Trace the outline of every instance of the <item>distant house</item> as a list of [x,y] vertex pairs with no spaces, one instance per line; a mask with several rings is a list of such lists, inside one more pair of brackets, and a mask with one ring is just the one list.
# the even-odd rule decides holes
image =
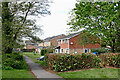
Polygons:
[[36,43],[30,40],[26,40],[25,43],[25,47],[23,48],[28,49],[35,49],[38,45],[39,43],[36,42]]
[[37,50],[40,54],[41,50],[41,49],[46,48],[53,48],[58,46],[58,44],[57,40],[60,38],[65,37],[65,36],[66,35],[62,34],[60,35],[49,37],[43,40],[43,42],[41,42],[36,48],[36,52]]
[[63,37],[59,39],[58,40],[58,45],[55,49],[55,53],[87,53],[91,52],[91,49],[94,48],[100,48],[100,45],[96,43],[97,44],[91,44],[89,43],[85,46],[79,44],[81,33],[80,32],[78,33],[70,34],[70,35]]

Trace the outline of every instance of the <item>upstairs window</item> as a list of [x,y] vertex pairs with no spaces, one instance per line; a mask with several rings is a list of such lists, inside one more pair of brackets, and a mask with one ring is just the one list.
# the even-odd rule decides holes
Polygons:
[[66,40],[64,40],[64,43],[66,43]]
[[61,40],[61,45],[63,42],[63,40]]
[[69,41],[70,40],[67,40],[67,44]]

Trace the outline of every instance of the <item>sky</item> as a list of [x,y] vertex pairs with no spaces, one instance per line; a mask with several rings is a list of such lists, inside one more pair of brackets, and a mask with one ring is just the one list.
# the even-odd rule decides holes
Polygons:
[[42,30],[43,30],[43,34],[41,35],[38,36],[42,39],[46,39],[45,38],[58,35],[62,34],[66,34],[68,30],[68,28],[71,26],[67,25],[67,21],[69,21],[69,20],[68,16],[69,18],[69,13],[75,6],[76,0],[53,0],[53,3],[50,4],[50,8],[49,10],[51,11],[51,15],[46,15],[48,16],[42,17],[37,19],[37,24],[39,25],[43,25]]

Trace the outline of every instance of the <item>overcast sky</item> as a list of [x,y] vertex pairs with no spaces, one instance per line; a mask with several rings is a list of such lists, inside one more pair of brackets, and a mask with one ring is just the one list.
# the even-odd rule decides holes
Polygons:
[[53,36],[61,34],[66,34],[66,30],[67,32],[69,27],[71,27],[67,25],[67,21],[69,20],[68,16],[69,18],[69,14],[68,14],[75,6],[76,0],[53,0],[53,3],[49,5],[51,5],[50,9],[51,13],[51,15],[47,15],[46,17],[43,17],[37,20],[37,24],[39,25],[43,25],[42,30],[43,30],[43,34],[42,36],[38,36],[42,39]]

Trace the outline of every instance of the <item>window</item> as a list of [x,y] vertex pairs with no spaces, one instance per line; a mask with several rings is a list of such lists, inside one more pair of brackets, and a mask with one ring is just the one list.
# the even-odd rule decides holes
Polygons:
[[34,44],[31,44],[31,46],[34,46]]
[[89,49],[83,49],[84,54],[85,53],[89,53]]
[[61,45],[63,42],[63,40],[61,40]]
[[55,49],[55,53],[58,53],[58,49]]
[[64,43],[66,43],[66,40],[64,40]]
[[69,53],[69,49],[67,47],[65,50],[65,53]]
[[60,53],[63,53],[63,49],[62,50],[61,48]]
[[50,44],[48,43],[50,42],[45,42],[46,45]]
[[67,40],[67,44],[69,41],[70,40]]
[[58,44],[60,44],[60,40],[58,40]]
[[26,45],[29,46],[29,44]]
[[39,45],[37,44],[36,44],[37,46]]

